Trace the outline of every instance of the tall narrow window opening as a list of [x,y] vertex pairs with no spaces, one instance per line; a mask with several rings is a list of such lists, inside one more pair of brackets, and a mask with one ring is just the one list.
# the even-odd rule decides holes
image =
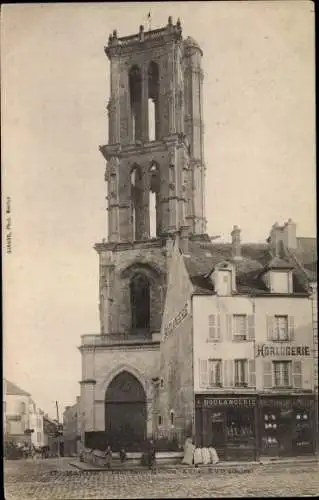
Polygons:
[[149,125],[148,136],[150,141],[159,140],[159,69],[157,64],[153,61],[149,64],[148,73],[148,121]]
[[143,216],[142,197],[142,177],[140,167],[136,164],[131,171],[131,217],[132,237],[133,241],[141,239],[142,220]]
[[129,74],[130,103],[131,109],[131,138],[132,142],[134,142],[141,139],[142,133],[142,77],[140,68],[135,65],[131,67]]
[[160,232],[160,222],[158,214],[159,212],[159,204],[160,182],[160,174],[159,170],[158,165],[155,161],[151,162],[149,173],[150,175],[149,207],[149,232],[150,238],[154,238],[158,236]]
[[141,332],[149,331],[150,327],[150,284],[148,278],[143,274],[137,274],[132,278],[130,285],[131,306],[132,318],[132,330],[136,332],[137,331],[143,331]]
[[148,115],[149,135],[149,141],[153,141],[156,140],[156,133],[155,110],[155,102],[150,97],[148,100]]
[[157,230],[156,225],[157,225],[156,206],[156,193],[155,193],[151,191],[149,193],[149,208],[150,228],[150,238],[156,238],[157,234]]

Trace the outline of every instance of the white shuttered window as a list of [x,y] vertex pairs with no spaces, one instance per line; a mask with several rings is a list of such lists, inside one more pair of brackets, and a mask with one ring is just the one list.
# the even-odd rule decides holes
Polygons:
[[208,316],[208,324],[209,336],[209,340],[214,341],[219,341],[221,338],[221,334],[220,315],[218,314],[212,314]]
[[219,359],[210,359],[209,362],[209,385],[213,387],[220,387],[222,384],[222,361]]

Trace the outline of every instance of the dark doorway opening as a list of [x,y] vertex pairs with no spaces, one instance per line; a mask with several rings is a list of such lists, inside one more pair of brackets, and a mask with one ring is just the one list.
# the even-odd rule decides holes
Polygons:
[[105,411],[105,428],[107,441],[110,445],[113,451],[119,451],[122,446],[128,451],[140,451],[142,446],[146,439],[146,424],[147,416],[145,392],[140,382],[129,372],[123,371],[113,379],[106,392]]

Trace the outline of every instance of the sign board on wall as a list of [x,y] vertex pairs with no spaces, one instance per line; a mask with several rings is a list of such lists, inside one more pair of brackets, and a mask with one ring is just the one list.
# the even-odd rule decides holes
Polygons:
[[276,357],[278,356],[283,357],[288,356],[288,357],[292,356],[293,357],[297,356],[306,357],[311,355],[311,351],[309,346],[296,346],[279,344],[256,344],[256,357]]
[[215,408],[219,407],[230,408],[252,408],[256,406],[256,398],[252,397],[205,397],[197,395],[195,397],[195,404],[197,408]]
[[163,340],[166,340],[172,333],[184,320],[188,315],[189,313],[189,302],[186,302],[183,308],[179,312],[164,328],[163,336]]

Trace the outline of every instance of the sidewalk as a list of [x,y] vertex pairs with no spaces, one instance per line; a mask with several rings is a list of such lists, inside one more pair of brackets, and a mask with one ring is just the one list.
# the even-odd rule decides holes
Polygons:
[[[319,465],[318,457],[314,456],[306,457],[295,457],[283,459],[264,459],[258,462],[254,461],[222,462],[215,464],[200,465],[196,467],[193,465],[181,464],[183,463],[171,464],[157,463],[154,467],[154,472],[165,471],[173,473],[178,471],[183,472],[192,472],[196,473],[205,472],[222,472],[236,473],[249,472],[256,468],[273,465],[299,466],[302,465]],[[83,472],[99,472],[103,471],[114,472],[151,472],[148,468],[137,463],[131,463],[127,462],[122,465],[118,460],[113,461],[111,470],[105,467],[98,466],[87,463],[81,462],[75,459],[69,461],[69,465]]]

